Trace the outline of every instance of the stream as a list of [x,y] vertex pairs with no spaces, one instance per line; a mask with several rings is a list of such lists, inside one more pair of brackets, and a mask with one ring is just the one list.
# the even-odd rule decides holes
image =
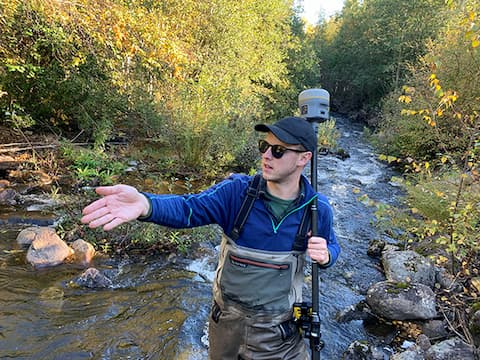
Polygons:
[[[209,245],[204,257],[196,259],[178,259],[174,262],[163,259],[146,259],[134,262],[130,259],[113,259],[98,256],[92,265],[110,277],[115,285],[111,290],[69,287],[69,282],[84,270],[70,265],[63,265],[47,269],[35,270],[25,261],[26,251],[18,246],[15,241],[19,228],[3,224],[0,230],[0,359],[158,359],[207,360],[205,329],[211,302],[211,282],[214,274],[215,244]],[[320,310],[322,338],[326,344],[320,355],[324,360],[338,360],[353,340],[381,340],[383,335],[366,328],[362,321],[336,322],[337,313],[360,301],[371,284],[383,280],[383,275],[379,270],[378,261],[367,256],[369,241],[380,238],[373,225],[375,210],[359,200],[361,196],[386,203],[393,203],[401,190],[389,182],[394,172],[378,160],[371,147],[363,138],[362,124],[354,124],[339,116],[336,123],[341,135],[338,144],[351,156],[344,161],[332,155],[320,156],[318,163],[318,190],[329,198],[334,208],[336,233],[343,251],[335,266],[320,273]],[[308,285],[305,285],[306,299],[310,297]]]

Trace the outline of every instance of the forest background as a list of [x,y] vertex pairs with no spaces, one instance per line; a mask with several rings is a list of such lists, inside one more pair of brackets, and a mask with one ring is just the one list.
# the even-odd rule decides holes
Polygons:
[[[80,189],[85,185],[111,184],[118,181],[134,183],[149,191],[172,191],[181,182],[180,190],[200,189],[231,171],[250,171],[255,168],[256,140],[252,125],[297,113],[297,95],[306,88],[323,87],[331,93],[332,111],[365,123],[365,132],[380,153],[380,158],[398,168],[403,175],[396,180],[405,187],[405,202],[395,209],[366,199],[378,209],[378,226],[405,246],[427,253],[438,264],[446,267],[465,284],[465,299],[474,304],[480,293],[479,262],[480,199],[479,174],[480,130],[480,0],[346,0],[342,12],[315,25],[305,24],[291,0],[164,0],[35,1],[1,0],[0,5],[0,117],[2,153],[27,155],[13,149],[27,145],[31,173],[28,181],[44,179],[53,196],[77,189],[81,203],[89,199]],[[170,244],[181,250],[190,246],[192,236],[168,230],[162,235],[144,223],[139,231],[123,230],[121,244],[147,243],[149,247]],[[324,127],[320,145],[334,149],[334,122]],[[63,224],[64,232],[78,231],[78,210],[65,205],[73,221]],[[82,234],[106,252],[116,246],[95,234]],[[141,169],[141,178],[126,178],[126,168],[133,164]]]

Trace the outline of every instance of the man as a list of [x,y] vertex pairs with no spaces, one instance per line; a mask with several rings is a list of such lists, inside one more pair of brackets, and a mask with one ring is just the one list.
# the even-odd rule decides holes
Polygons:
[[[220,225],[224,231],[215,280],[213,286],[213,304],[209,325],[209,356],[211,360],[224,359],[308,359],[308,349],[292,319],[293,303],[302,301],[303,270],[306,254],[323,268],[333,265],[340,251],[333,229],[333,214],[327,199],[322,195],[316,194],[302,172],[314,153],[316,142],[315,134],[310,123],[300,117],[286,117],[272,125],[258,124],[255,129],[266,134],[265,138],[259,141],[259,149],[262,154],[262,176],[253,177],[236,174],[201,193],[194,195],[157,195],[138,192],[135,188],[125,185],[96,188],[97,193],[104,197],[84,208],[82,222],[93,228],[101,226],[107,231],[123,223],[137,219],[177,228],[192,227],[216,223]],[[311,236],[310,225],[310,206],[316,196],[318,200],[318,236]]]

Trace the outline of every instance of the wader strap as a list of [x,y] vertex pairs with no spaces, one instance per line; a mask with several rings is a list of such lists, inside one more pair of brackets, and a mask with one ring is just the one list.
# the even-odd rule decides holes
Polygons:
[[229,236],[232,240],[236,241],[239,237],[242,229],[247,219],[255,201],[257,198],[259,193],[261,178],[263,177],[259,174],[256,174],[252,179],[249,184],[245,198],[237,215],[235,219],[233,228]]
[[292,247],[292,250],[297,251],[302,251],[306,250],[306,244],[307,234],[310,230],[311,224],[311,214],[310,207],[308,207],[304,209],[304,213],[302,217],[302,220],[296,235],[295,237],[295,241]]
[[[256,174],[250,181],[245,198],[235,219],[233,228],[229,236],[234,241],[238,240],[243,227],[244,226],[255,201],[258,198],[262,176],[260,174]],[[310,208],[306,208],[302,217],[302,220],[296,235],[294,243],[292,247],[292,251],[306,251],[306,242],[307,234],[310,230],[311,222],[311,213]]]

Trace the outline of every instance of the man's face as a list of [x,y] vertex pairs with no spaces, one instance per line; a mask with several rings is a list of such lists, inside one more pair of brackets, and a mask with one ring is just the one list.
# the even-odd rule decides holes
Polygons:
[[[262,154],[262,169],[263,177],[268,181],[281,183],[286,181],[293,177],[299,176],[305,166],[311,158],[311,152],[304,152],[286,151],[281,158],[275,158],[272,154],[272,149],[270,146],[266,152]],[[272,133],[268,132],[264,140],[271,145],[281,145],[286,148],[291,149],[303,150],[300,145],[295,145],[287,144],[281,141]]]

